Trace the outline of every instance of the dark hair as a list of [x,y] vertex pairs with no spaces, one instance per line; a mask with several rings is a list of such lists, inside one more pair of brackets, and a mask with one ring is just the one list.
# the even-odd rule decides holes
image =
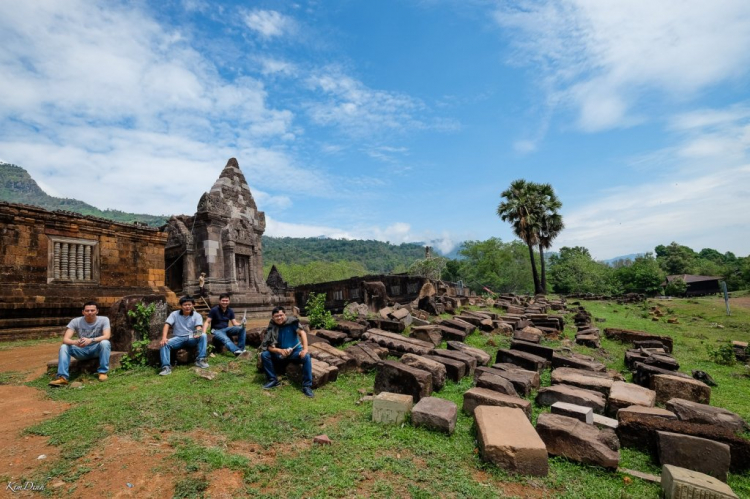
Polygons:
[[98,311],[98,304],[94,301],[89,301],[85,303],[84,302],[83,309],[84,309],[88,306],[93,306],[97,308]]
[[195,304],[195,300],[190,296],[184,296],[179,299],[179,304],[181,305],[187,302],[189,302],[193,303],[193,306]]
[[285,312],[285,311],[284,307],[280,306],[276,306],[272,311],[272,316],[279,312]]
[[230,298],[230,294],[225,292],[220,294],[219,297],[220,300],[225,298],[229,299]]

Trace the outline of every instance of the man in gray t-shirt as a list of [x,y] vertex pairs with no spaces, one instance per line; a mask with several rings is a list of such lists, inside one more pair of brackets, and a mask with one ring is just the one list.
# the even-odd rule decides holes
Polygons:
[[68,384],[71,357],[81,360],[99,357],[98,379],[105,382],[108,378],[109,363],[111,348],[110,340],[111,332],[109,318],[98,316],[98,305],[94,302],[87,302],[82,309],[83,316],[75,318],[70,321],[64,334],[63,341],[59,351],[57,377],[48,384],[55,387],[64,386]]
[[[161,370],[158,374],[163,376],[171,374],[171,351],[187,347],[197,347],[198,351],[195,366],[202,368],[210,367],[205,360],[207,353],[207,337],[203,330],[203,320],[201,315],[194,311],[194,300],[187,295],[179,299],[180,309],[171,313],[166,320],[163,328],[160,352]],[[168,339],[168,334],[171,327],[174,335]]]

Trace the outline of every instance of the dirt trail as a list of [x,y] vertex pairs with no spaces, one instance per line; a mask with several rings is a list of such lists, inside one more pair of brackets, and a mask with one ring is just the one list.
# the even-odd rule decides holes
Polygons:
[[36,345],[26,346],[4,350],[0,350],[0,372],[17,372],[23,374],[25,377],[24,381],[30,381],[44,374],[47,368],[46,366],[48,361],[57,359],[60,343],[45,343],[47,342]]

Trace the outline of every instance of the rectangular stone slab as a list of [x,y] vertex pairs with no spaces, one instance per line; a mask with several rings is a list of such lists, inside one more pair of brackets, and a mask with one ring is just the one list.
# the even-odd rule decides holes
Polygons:
[[458,329],[441,324],[437,326],[441,331],[443,338],[447,341],[464,341],[468,335],[464,330]]
[[431,343],[435,346],[438,346],[443,340],[443,332],[439,327],[430,325],[428,326],[419,326],[411,328],[409,336],[423,341]]
[[659,463],[677,466],[709,475],[726,483],[730,464],[730,448],[727,444],[716,442],[703,438],[663,431],[656,431],[657,438]]
[[503,394],[484,388],[475,387],[464,393],[463,406],[463,411],[468,414],[471,415],[478,406],[486,405],[516,408],[522,410],[530,421],[531,415],[531,402],[516,396],[512,396]]
[[567,385],[552,385],[554,386],[540,388],[538,392],[535,400],[538,405],[545,406],[550,406],[556,402],[565,402],[592,408],[597,413],[603,413],[605,409],[605,398],[601,393],[583,389]]
[[679,420],[684,421],[705,424],[709,424],[722,427],[734,432],[741,432],[750,429],[745,421],[737,414],[725,409],[695,402],[679,398],[672,398],[666,404],[666,409],[673,412]]
[[653,335],[643,331],[630,330],[614,328],[605,328],[604,334],[607,338],[617,340],[626,343],[632,343],[635,341],[642,341],[646,340],[653,341],[660,341],[664,346],[668,353],[671,353],[673,348],[673,341],[671,337],[667,336],[661,336]]
[[374,390],[376,394],[384,391],[394,393],[399,393],[413,396],[413,401],[418,402],[421,398],[432,395],[432,377],[431,373],[405,365],[405,364],[388,360],[384,360],[378,366],[377,374],[375,379]]
[[615,381],[612,385],[607,402],[607,415],[614,417],[620,409],[632,406],[638,406],[653,407],[656,399],[656,392],[632,383],[627,383],[620,381]]
[[431,353],[434,348],[433,344],[420,340],[414,338],[410,338],[397,333],[386,332],[379,329],[370,329],[363,334],[363,339],[374,342],[386,348],[406,353],[413,353],[419,355],[423,355]]
[[551,348],[535,343],[518,340],[512,340],[511,345],[511,350],[517,350],[533,354],[537,356],[542,357],[548,361],[552,360],[555,351]]
[[337,349],[329,344],[320,343],[309,346],[309,352],[312,357],[337,367],[340,373],[349,372],[355,370],[357,367],[357,363],[355,359],[347,353],[345,351]]
[[455,350],[439,349],[434,349],[434,355],[449,358],[463,362],[466,366],[466,376],[473,376],[475,370],[477,366],[476,358],[466,353],[459,351]]
[[478,348],[471,347],[462,342],[448,341],[447,344],[447,348],[450,350],[454,350],[462,352],[470,355],[474,357],[477,362],[477,366],[485,366],[489,363],[491,359],[491,355],[484,351]]
[[729,486],[717,479],[698,472],[670,465],[664,465],[662,471],[661,487],[664,494],[664,499],[739,499]]
[[593,424],[594,420],[594,414],[592,408],[564,402],[555,402],[551,407],[551,413],[576,419],[587,424]]
[[547,359],[525,352],[515,350],[499,349],[496,358],[497,363],[510,363],[527,370],[541,372],[547,365]]
[[[328,383],[336,380],[339,372],[337,368],[319,360],[312,358],[312,388],[316,389]],[[286,370],[287,377],[292,381],[296,383],[302,383],[302,368],[300,364],[290,363]]]
[[458,410],[456,404],[450,401],[444,399],[433,397],[425,397],[420,400],[412,410],[412,423],[415,426],[423,426],[435,430],[444,432],[450,434],[454,431],[457,419]]
[[507,395],[516,396],[518,395],[515,388],[511,382],[503,377],[488,372],[484,372],[475,379],[476,386],[478,387],[485,388],[502,393]]
[[407,415],[411,412],[413,405],[413,400],[411,396],[397,393],[381,392],[374,397],[373,404],[372,420],[375,422],[393,424],[400,424],[404,422]]
[[447,374],[445,366],[439,362],[420,356],[413,354],[405,354],[401,357],[400,361],[405,364],[415,368],[430,372],[432,376],[433,391],[440,391],[444,386]]
[[466,376],[466,364],[462,361],[461,361],[447,357],[435,355],[424,355],[423,357],[445,365],[447,379],[457,382]]
[[576,357],[570,356],[570,357],[555,353],[552,360],[552,365],[553,369],[561,367],[566,367],[602,372],[606,372],[606,366],[599,362],[586,360]]
[[578,369],[568,368],[560,368],[552,370],[551,380],[551,384],[565,384],[589,390],[597,391],[608,397],[611,388],[614,382],[611,378],[604,376],[600,376],[590,375],[595,372]]
[[484,460],[491,462],[508,471],[525,475],[544,476],[548,475],[548,458],[546,446],[522,411],[515,408],[482,406],[477,408],[474,414],[477,431],[477,440],[481,455]]
[[706,404],[710,404],[711,389],[708,385],[692,378],[684,378],[671,375],[657,374],[652,377],[651,383],[651,387],[656,393],[656,403],[665,404],[671,399],[677,397],[699,403]]
[[373,342],[361,342],[357,344],[347,347],[344,351],[354,358],[360,371],[369,371],[377,367],[380,361],[386,357],[388,353],[388,349],[380,346]]
[[517,370],[506,370],[487,367],[482,366],[477,368],[475,372],[475,379],[485,372],[502,377],[511,382],[518,395],[522,397],[528,396],[533,390],[538,388],[540,383],[539,373],[533,371],[529,371],[518,368]]
[[[595,427],[573,418],[555,414],[543,413],[538,416],[536,429],[540,438],[544,441],[550,455],[562,456],[572,461],[601,467],[613,470],[618,467],[620,458],[618,450],[612,449],[607,445],[606,434]],[[614,436],[609,432],[609,436]]]

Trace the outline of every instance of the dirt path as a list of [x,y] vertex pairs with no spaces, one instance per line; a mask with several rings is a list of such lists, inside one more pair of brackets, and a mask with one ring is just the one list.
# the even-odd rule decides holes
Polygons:
[[24,381],[30,381],[44,374],[47,368],[47,362],[57,358],[60,344],[56,342],[54,343],[41,343],[37,345],[25,346],[4,350],[0,350],[0,372],[16,372],[21,373],[24,377]]

